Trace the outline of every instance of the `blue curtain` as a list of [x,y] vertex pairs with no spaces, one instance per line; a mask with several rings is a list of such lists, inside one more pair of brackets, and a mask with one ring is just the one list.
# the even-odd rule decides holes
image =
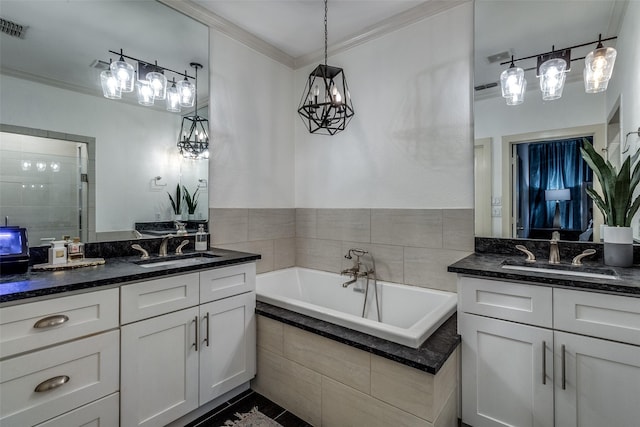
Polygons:
[[[545,190],[556,189],[570,189],[571,201],[560,202],[561,216],[561,227],[567,229],[580,230],[586,227],[586,224],[582,224],[582,209],[587,209],[587,206],[582,206],[582,183],[592,181],[592,171],[581,157],[580,148],[583,144],[583,138],[559,140],[541,143],[528,143],[529,165],[529,214],[531,228],[551,228],[555,211],[555,201],[545,201]],[[592,143],[593,137],[586,137]]]

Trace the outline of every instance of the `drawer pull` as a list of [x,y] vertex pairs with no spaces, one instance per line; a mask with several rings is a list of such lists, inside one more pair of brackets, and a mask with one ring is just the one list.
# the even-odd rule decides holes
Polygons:
[[562,385],[562,389],[565,390],[566,388],[566,352],[565,345],[561,345],[561,350],[562,380],[561,378]]
[[64,375],[60,376],[54,377],[44,381],[37,385],[34,391],[39,393],[42,392],[46,392],[60,387],[65,384],[70,380],[69,376]]
[[37,329],[41,329],[53,327],[60,325],[68,321],[69,317],[65,315],[57,314],[59,315],[54,315],[43,318],[39,320],[35,323],[33,327]]
[[207,312],[206,317],[206,336],[205,341],[208,348],[210,344],[209,334],[210,328],[210,323],[209,312]]
[[546,341],[543,341],[542,344],[542,384],[545,385],[546,383]]

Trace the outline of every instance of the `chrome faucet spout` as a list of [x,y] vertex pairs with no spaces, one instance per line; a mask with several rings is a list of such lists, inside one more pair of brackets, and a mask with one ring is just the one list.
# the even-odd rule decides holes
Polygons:
[[167,256],[167,253],[168,241],[175,236],[171,234],[167,235],[165,235],[162,239],[159,250],[159,257],[163,257]]
[[343,283],[342,286],[344,288],[345,288],[354,283],[357,282],[358,279],[357,276],[355,276],[350,280],[348,281]]

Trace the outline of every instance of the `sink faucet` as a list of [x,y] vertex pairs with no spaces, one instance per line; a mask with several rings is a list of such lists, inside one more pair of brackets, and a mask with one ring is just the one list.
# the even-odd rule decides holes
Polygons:
[[159,256],[162,257],[167,256],[167,251],[168,241],[175,236],[171,234],[170,234],[163,236],[160,246],[159,252]]
[[560,238],[560,235],[558,231],[554,231],[552,234],[552,238],[550,242],[549,264],[560,264],[560,257],[559,253],[558,242]]
[[582,259],[588,256],[594,255],[597,251],[594,249],[586,249],[580,254],[574,257],[572,261],[572,265],[575,266],[581,266],[582,264]]

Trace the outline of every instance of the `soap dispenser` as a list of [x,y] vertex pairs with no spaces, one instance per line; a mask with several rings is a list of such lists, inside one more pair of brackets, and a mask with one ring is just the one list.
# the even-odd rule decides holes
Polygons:
[[195,235],[195,250],[198,251],[205,251],[208,249],[207,246],[207,234],[204,230],[204,226],[205,225],[201,224],[198,226],[198,230]]

